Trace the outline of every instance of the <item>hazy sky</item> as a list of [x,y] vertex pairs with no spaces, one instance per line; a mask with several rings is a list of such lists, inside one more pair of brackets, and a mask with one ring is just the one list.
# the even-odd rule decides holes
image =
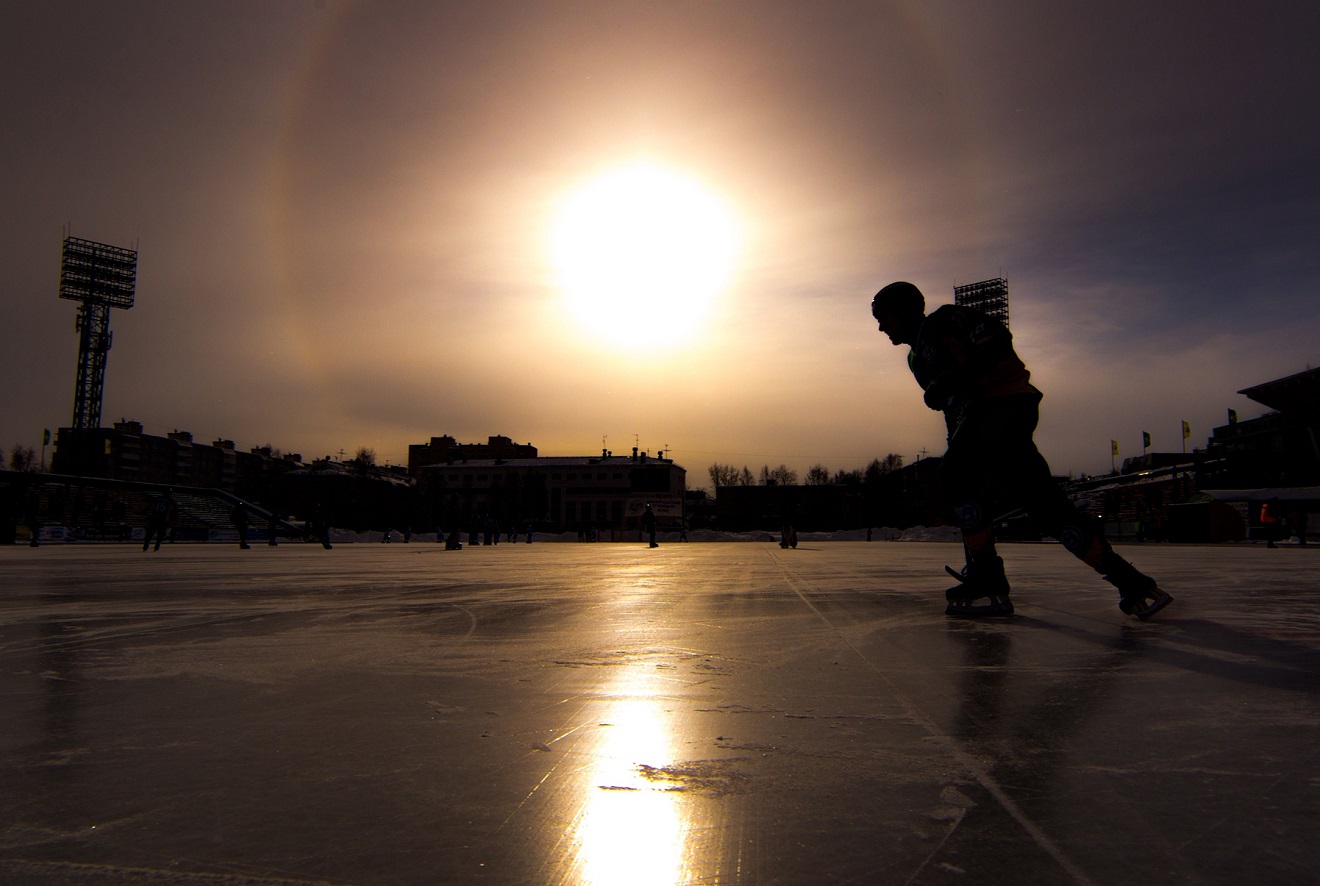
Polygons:
[[[912,280],[934,305],[951,301],[954,284],[1007,276],[1015,341],[1045,397],[1037,440],[1057,473],[1108,470],[1110,438],[1131,456],[1149,430],[1156,449],[1179,450],[1182,419],[1199,446],[1234,407],[1245,420],[1265,411],[1235,391],[1316,365],[1320,358],[1320,76],[1314,60],[1320,4],[1306,2],[597,2],[31,2],[0,5],[3,328],[0,445],[40,445],[41,430],[70,424],[76,366],[75,304],[58,298],[60,248],[66,225],[74,236],[140,249],[136,307],[113,314],[102,424],[133,417],[157,435],[176,429],[317,456],[373,446],[381,461],[405,462],[407,445],[444,433],[472,442],[500,433],[554,455],[616,450],[667,448],[700,487],[710,462],[856,468],[885,453],[942,452],[943,422],[925,407],[903,357],[871,323],[869,297],[893,279]],[[729,277],[692,340],[657,350],[573,323],[549,247],[553,219],[575,189],[612,169],[641,162],[685,177],[727,209],[739,234]],[[624,284],[614,297],[642,331],[682,304]]]

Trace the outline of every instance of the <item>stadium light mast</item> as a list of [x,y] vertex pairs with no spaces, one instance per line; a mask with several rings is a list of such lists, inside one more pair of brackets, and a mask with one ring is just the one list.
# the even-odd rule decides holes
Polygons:
[[1009,324],[1008,281],[1004,276],[979,282],[954,287],[955,305],[970,307],[998,320],[1007,327]]
[[94,429],[100,427],[106,361],[111,342],[109,319],[111,308],[130,309],[134,304],[137,258],[137,251],[67,236],[63,245],[59,296],[80,302],[76,322],[80,340],[72,424],[73,429]]

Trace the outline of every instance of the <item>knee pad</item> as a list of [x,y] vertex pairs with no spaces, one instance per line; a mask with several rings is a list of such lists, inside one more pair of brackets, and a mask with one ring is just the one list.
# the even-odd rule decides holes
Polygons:
[[1073,525],[1061,527],[1058,540],[1065,548],[1076,556],[1080,556],[1086,549],[1090,533],[1086,532],[1084,527]]
[[1094,566],[1109,549],[1098,526],[1091,519],[1066,524],[1061,527],[1058,536],[1059,542],[1073,555]]
[[959,528],[966,532],[981,528],[987,524],[983,510],[978,503],[966,501],[954,504],[952,509],[958,521]]

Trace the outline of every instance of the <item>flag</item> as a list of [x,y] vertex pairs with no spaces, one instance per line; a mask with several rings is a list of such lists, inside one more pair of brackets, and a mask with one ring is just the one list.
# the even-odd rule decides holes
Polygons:
[[1238,417],[1236,411],[1233,409],[1228,409],[1228,421],[1230,425],[1234,425],[1238,423]]
[[1182,425],[1182,434],[1184,441],[1190,437],[1191,431],[1189,423],[1183,420]]
[[43,445],[48,445],[50,442],[50,433],[49,429],[43,429]]
[[1151,443],[1151,437],[1149,432],[1142,432],[1143,445],[1143,449],[1150,447]]
[[1119,453],[1119,445],[1117,440],[1111,440],[1111,455],[1116,457]]

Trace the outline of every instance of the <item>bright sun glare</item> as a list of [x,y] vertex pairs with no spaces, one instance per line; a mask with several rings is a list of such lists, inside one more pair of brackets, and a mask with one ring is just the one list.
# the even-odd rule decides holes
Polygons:
[[603,343],[624,349],[682,345],[694,340],[731,275],[738,245],[735,219],[719,198],[695,181],[675,171],[646,163],[618,168],[585,183],[562,203],[551,233],[551,253],[572,317]]

